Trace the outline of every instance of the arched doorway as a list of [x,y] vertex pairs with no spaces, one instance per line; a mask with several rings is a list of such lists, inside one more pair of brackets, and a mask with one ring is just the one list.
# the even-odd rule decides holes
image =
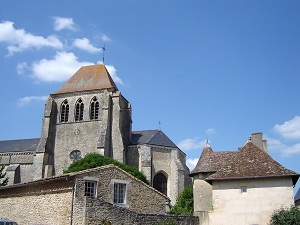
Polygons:
[[167,195],[167,180],[166,176],[162,173],[158,173],[154,176],[153,181],[153,187],[162,193],[166,195]]

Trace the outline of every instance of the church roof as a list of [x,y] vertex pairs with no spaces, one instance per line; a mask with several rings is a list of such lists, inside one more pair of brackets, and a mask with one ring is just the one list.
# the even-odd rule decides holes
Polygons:
[[206,146],[205,146],[199,159],[196,166],[192,171],[190,175],[191,175],[204,172],[215,172],[222,168],[227,163],[232,160],[236,152],[232,151],[227,151],[213,152],[212,148],[208,145]]
[[208,181],[217,180],[240,179],[249,178],[260,178],[275,177],[292,176],[294,185],[296,183],[300,175],[297,173],[284,167],[276,161],[268,154],[249,140],[234,156],[228,163],[215,173],[205,179]]
[[79,69],[66,83],[64,83],[62,87],[57,91],[53,94],[58,94],[74,92],[85,91],[96,90],[107,89],[111,89],[118,90],[117,87],[114,82],[106,68],[103,64],[98,64],[96,65],[84,66]]
[[36,138],[32,139],[28,139],[12,140],[8,140],[0,141],[0,153],[19,152],[35,151],[40,139],[39,138]]
[[178,147],[160,130],[143,130],[141,131],[133,131],[132,134],[132,138],[130,146],[131,145],[141,145],[145,144],[161,146],[176,148]]

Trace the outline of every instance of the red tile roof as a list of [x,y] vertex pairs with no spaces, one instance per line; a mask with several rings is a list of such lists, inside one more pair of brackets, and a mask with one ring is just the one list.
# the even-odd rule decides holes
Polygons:
[[94,90],[109,89],[118,90],[115,84],[106,68],[103,64],[98,64],[96,65],[84,66],[79,69],[58,91],[53,94],[69,93],[72,92],[85,91]]
[[275,177],[292,176],[294,185],[296,183],[300,175],[292,170],[287,169],[280,164],[264,151],[251,142],[249,140],[234,156],[228,163],[215,173],[205,179],[208,181],[217,180],[240,179],[249,178],[260,178]]

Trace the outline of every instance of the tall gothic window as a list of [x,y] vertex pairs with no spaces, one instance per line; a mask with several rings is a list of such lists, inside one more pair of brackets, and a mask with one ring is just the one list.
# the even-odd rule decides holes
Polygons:
[[166,195],[167,195],[167,179],[165,175],[161,173],[157,173],[154,177],[153,182],[153,187],[162,193]]
[[90,114],[90,118],[91,120],[95,120],[99,118],[99,102],[97,98],[95,97],[93,97],[93,99],[91,101]]
[[78,99],[75,106],[75,121],[81,121],[83,120],[83,116],[84,106],[82,99]]
[[61,106],[61,122],[67,122],[69,117],[69,105],[67,100],[64,100]]

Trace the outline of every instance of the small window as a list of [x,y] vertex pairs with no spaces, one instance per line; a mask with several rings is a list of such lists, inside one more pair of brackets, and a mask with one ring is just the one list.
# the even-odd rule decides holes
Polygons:
[[242,186],[241,189],[241,193],[247,193],[247,187],[246,186]]
[[90,118],[91,120],[95,120],[99,118],[99,103],[97,98],[95,97],[94,96],[91,102],[90,113]]
[[61,122],[67,122],[69,117],[69,105],[67,100],[64,100],[61,106]]
[[94,198],[96,195],[96,184],[98,184],[94,181],[85,181],[85,196]]
[[114,183],[114,203],[117,204],[124,204],[126,203],[125,198],[126,188],[126,184],[122,183]]
[[75,121],[82,121],[83,119],[84,105],[82,99],[81,99],[77,100],[77,101],[75,105]]

